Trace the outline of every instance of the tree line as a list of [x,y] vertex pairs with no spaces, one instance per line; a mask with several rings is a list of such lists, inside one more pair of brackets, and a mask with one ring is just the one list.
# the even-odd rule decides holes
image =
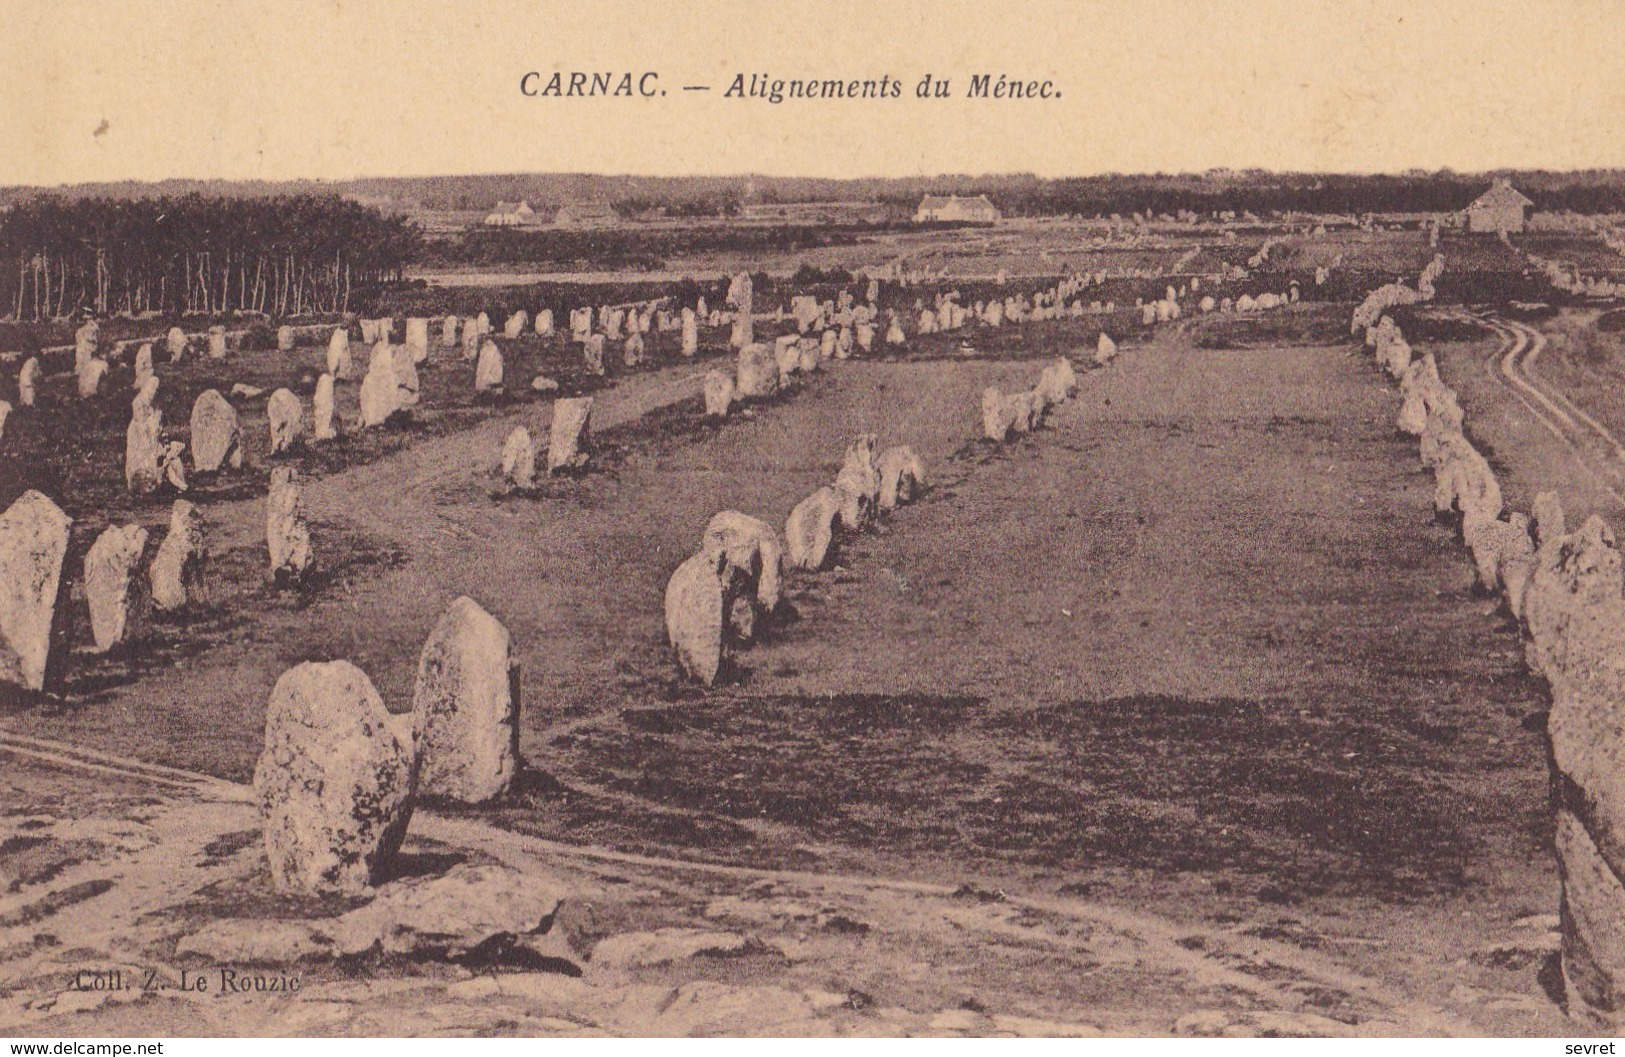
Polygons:
[[0,213],[0,313],[18,321],[60,318],[81,312],[177,315],[251,311],[283,316],[347,311],[353,294],[401,277],[402,269],[419,254],[421,231],[406,220],[334,195],[285,195],[255,198],[225,198],[191,195],[142,199],[31,197]]
[[[1107,176],[1042,180],[1027,184],[995,183],[984,188],[970,187],[958,193],[984,193],[1008,216],[1176,214],[1186,211],[1202,215],[1230,212],[1263,216],[1281,213],[1361,215],[1365,213],[1449,213],[1462,209],[1489,188],[1491,177],[1443,172],[1399,174],[1308,174],[1248,172],[1198,176]],[[1586,178],[1587,174],[1528,173],[1511,175],[1515,185],[1535,202],[1535,209],[1593,214],[1625,211],[1625,181],[1618,178]],[[894,199],[906,204],[914,199],[905,196]]]

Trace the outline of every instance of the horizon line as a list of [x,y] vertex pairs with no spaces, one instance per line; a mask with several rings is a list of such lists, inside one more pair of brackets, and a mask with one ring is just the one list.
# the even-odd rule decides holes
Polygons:
[[109,186],[122,184],[153,185],[168,183],[271,184],[307,183],[322,184],[350,184],[377,181],[398,181],[572,177],[615,180],[631,179],[748,181],[757,179],[822,181],[835,183],[1029,179],[1050,182],[1063,180],[1174,178],[1204,179],[1217,174],[1328,177],[1380,177],[1431,176],[1491,177],[1512,174],[1538,175],[1625,174],[1625,164],[1559,168],[1505,165],[1479,169],[1413,166],[1401,169],[1301,169],[1254,166],[1214,166],[1201,170],[1123,170],[1047,175],[1027,170],[981,172],[948,172],[932,174],[838,176],[763,172],[695,173],[616,172],[585,170],[528,170],[382,175],[257,177],[176,175],[71,181],[48,184],[20,182],[0,184],[0,192],[38,191]]

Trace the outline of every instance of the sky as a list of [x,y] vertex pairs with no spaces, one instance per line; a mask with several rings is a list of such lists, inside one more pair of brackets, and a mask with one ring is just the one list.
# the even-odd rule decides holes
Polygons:
[[[172,177],[265,179],[567,171],[649,175],[758,174],[843,177],[1025,172],[1054,176],[1250,167],[1318,171],[1625,167],[1625,0],[1314,2],[1306,0],[1040,0],[975,3],[953,0],[637,3],[626,0],[469,0],[434,4],[399,0],[231,0],[7,0],[2,14],[12,46],[0,71],[0,184],[54,184]],[[901,99],[769,101],[723,97],[737,72],[778,78],[901,79]],[[526,98],[520,80],[530,72],[655,72],[667,95],[644,98]],[[1050,81],[1060,97],[1043,100],[966,99],[971,76]],[[950,79],[951,99],[917,100],[914,87],[924,73]]]

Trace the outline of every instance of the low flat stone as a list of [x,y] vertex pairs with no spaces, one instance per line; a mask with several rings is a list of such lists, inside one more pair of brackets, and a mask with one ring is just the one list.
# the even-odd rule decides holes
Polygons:
[[594,966],[627,969],[657,966],[701,956],[724,956],[741,954],[749,948],[750,940],[737,933],[677,927],[641,932],[624,933],[607,938],[598,943],[592,952],[591,961]]

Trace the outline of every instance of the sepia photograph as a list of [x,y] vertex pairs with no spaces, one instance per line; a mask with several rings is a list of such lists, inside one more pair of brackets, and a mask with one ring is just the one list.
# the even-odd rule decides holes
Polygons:
[[423,0],[13,0],[0,121],[0,1036],[22,1040],[774,1037],[1587,1040],[1597,1054],[1625,1029],[1625,330],[1625,7],[1616,0],[1017,2]]

